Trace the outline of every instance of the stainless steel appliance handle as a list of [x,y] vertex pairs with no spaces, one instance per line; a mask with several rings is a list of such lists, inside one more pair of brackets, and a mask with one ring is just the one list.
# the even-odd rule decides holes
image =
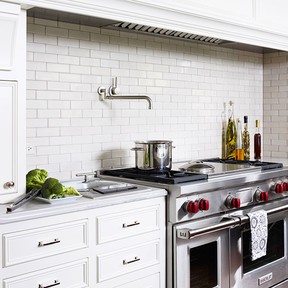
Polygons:
[[[215,232],[243,225],[249,222],[249,217],[246,215],[243,216],[239,215],[230,215],[229,217],[225,218],[224,217],[225,221],[209,226],[196,229],[191,229],[185,228],[176,230],[177,234],[177,238],[189,240],[195,237],[196,237],[213,232]],[[283,205],[285,206],[278,207],[267,211],[267,215],[270,215],[282,212],[287,212],[288,210],[288,205]]]

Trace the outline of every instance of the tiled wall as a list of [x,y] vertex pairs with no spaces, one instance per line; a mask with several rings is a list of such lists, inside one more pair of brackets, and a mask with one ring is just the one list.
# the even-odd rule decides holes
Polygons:
[[287,159],[288,157],[288,52],[280,52],[278,53],[265,54],[264,59],[264,133],[265,137],[264,141],[264,154],[271,157],[281,157]]
[[[252,134],[254,127],[255,119],[263,119],[263,54],[252,53],[212,46],[208,46],[138,34],[139,35],[58,22],[28,18],[27,90],[27,143],[34,147],[34,153],[27,155],[27,170],[37,167],[45,168],[49,173],[63,179],[74,177],[75,173],[82,171],[90,171],[104,167],[114,167],[122,165],[134,166],[134,152],[130,151],[136,140],[151,140],[162,139],[173,140],[173,161],[221,156],[221,114],[224,102],[235,101],[235,118],[248,115]],[[137,100],[129,101],[124,100],[100,101],[97,92],[99,86],[110,87],[111,79],[118,75],[118,83],[122,94],[145,94],[153,99],[153,110],[148,110],[146,101]]]

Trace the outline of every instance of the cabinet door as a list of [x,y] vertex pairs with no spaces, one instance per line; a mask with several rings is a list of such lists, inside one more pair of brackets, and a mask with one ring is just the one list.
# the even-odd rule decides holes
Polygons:
[[0,81],[0,124],[1,142],[0,157],[1,161],[0,166],[0,195],[16,193],[17,189],[17,152],[16,154],[17,137],[17,82],[9,81]]
[[69,288],[81,288],[88,287],[88,263],[86,258],[82,260],[77,261],[64,265],[56,266],[35,272],[32,272],[25,275],[22,275],[6,279],[3,280],[3,287],[8,288],[50,288],[54,287]]
[[20,11],[20,5],[9,3],[4,2],[0,1],[0,27],[3,27],[0,30],[0,37],[1,41],[0,50],[0,70],[12,70],[13,68],[17,33],[17,28]]

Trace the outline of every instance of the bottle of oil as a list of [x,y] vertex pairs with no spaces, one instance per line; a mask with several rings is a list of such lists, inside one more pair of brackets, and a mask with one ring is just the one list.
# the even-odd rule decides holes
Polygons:
[[223,111],[221,117],[222,115],[222,148],[222,159],[226,159],[226,141],[227,125],[227,117],[226,104],[224,101],[223,106]]
[[242,127],[241,122],[239,118],[237,118],[237,131],[236,143],[235,156],[235,160],[244,160],[244,151],[242,143]]
[[226,159],[235,159],[236,138],[236,126],[234,118],[234,111],[233,102],[231,101],[229,101],[230,109],[229,108],[229,113],[230,113],[227,126],[226,139]]
[[259,123],[261,121],[257,120],[256,121],[256,131],[254,135],[254,158],[256,161],[260,161],[261,159],[261,137]]
[[244,116],[244,129],[242,137],[242,141],[244,152],[244,160],[249,161],[250,159],[250,136],[248,128],[248,116]]

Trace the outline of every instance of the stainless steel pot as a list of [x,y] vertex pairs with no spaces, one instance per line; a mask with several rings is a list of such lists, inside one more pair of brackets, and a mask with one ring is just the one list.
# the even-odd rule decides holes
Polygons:
[[171,170],[172,164],[172,147],[172,141],[166,140],[152,140],[150,141],[135,141],[136,147],[132,148],[131,150],[135,151],[135,164],[136,168],[143,170],[154,170],[158,171],[165,170]]

